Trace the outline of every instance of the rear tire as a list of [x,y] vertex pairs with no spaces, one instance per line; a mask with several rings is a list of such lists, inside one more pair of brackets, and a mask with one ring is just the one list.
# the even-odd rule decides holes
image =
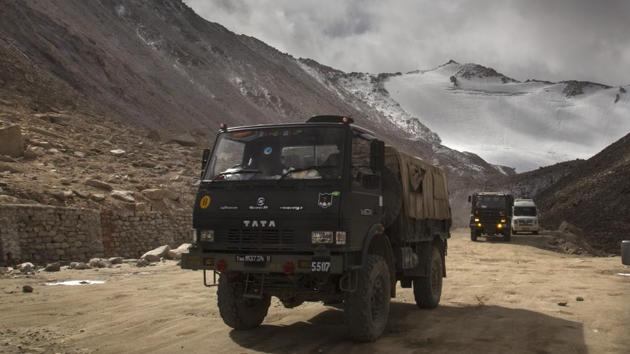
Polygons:
[[387,324],[389,315],[390,305],[391,286],[390,273],[387,263],[383,257],[375,255],[369,255],[364,268],[358,271],[358,285],[356,291],[347,294],[345,301],[345,309],[344,314],[352,339],[361,342],[368,342],[376,340],[383,332]]
[[258,327],[263,321],[267,314],[270,303],[270,296],[263,295],[263,299],[252,299],[243,297],[244,286],[242,282],[228,280],[227,275],[222,274],[219,279],[217,294],[218,298],[218,306],[220,314],[225,324],[236,330],[246,330]]
[[431,258],[429,261],[430,267],[429,276],[425,277],[421,277],[414,279],[413,286],[415,300],[418,307],[425,309],[431,309],[436,308],[439,304],[441,296],[444,272],[443,267],[442,253],[437,245],[434,245],[431,253]]

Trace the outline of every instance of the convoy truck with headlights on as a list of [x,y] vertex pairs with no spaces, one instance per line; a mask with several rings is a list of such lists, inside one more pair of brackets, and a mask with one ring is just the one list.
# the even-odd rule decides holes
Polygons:
[[510,221],[512,213],[513,199],[512,195],[498,192],[480,192],[469,196],[468,200],[471,204],[470,229],[472,241],[477,241],[478,237],[484,235],[488,236],[501,235],[505,241],[511,241],[511,223]]
[[438,306],[441,296],[451,219],[446,178],[443,170],[385,144],[375,133],[354,124],[352,118],[337,116],[316,116],[303,123],[277,124],[229,128],[222,126],[212,150],[204,152],[202,179],[196,197],[193,214],[194,238],[193,247],[182,259],[181,265],[183,269],[203,270],[205,286],[218,286],[218,308],[225,323],[236,330],[246,330],[259,326],[267,314],[271,296],[277,297],[289,309],[307,301],[318,301],[343,307],[350,336],[356,341],[372,341],[381,335],[388,321],[390,301],[395,295],[398,281],[403,288],[412,288],[419,308],[431,309]]

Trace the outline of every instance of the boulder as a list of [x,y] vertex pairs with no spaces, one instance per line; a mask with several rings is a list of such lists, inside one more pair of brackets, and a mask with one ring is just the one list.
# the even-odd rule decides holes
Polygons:
[[144,259],[141,258],[136,261],[136,266],[139,267],[145,267],[150,265],[150,262],[148,260]]
[[110,267],[111,265],[107,259],[99,258],[93,258],[89,260],[88,265],[93,268],[103,268]]
[[94,193],[90,194],[90,199],[91,199],[98,202],[101,201],[105,200],[106,196],[104,194],[98,193]]
[[21,172],[21,169],[17,167],[18,166],[12,163],[2,162],[0,162],[0,172],[5,172],[16,173]]
[[17,125],[12,125],[5,127],[0,127],[0,155],[7,155],[13,157],[19,157],[23,156],[24,150],[24,144],[20,127]]
[[33,291],[33,287],[29,285],[24,285],[22,289],[23,292],[26,293],[32,293]]
[[112,190],[110,196],[116,199],[121,200],[126,202],[135,203],[135,198],[133,197],[133,193],[132,191],[120,190]]
[[61,201],[64,201],[70,198],[74,195],[74,192],[70,190],[54,190],[49,192],[52,196]]
[[7,195],[0,195],[0,204],[18,204],[20,203],[20,199],[19,198]]
[[26,262],[18,265],[17,268],[21,273],[29,273],[35,270],[35,266],[31,263],[30,262]]
[[112,149],[114,150],[110,150],[110,153],[115,156],[121,156],[125,154],[126,152],[125,150],[119,149]]
[[142,194],[149,199],[154,200],[161,200],[165,198],[166,196],[166,191],[163,189],[145,189],[141,191]]
[[85,181],[86,185],[94,187],[100,189],[108,191],[112,191],[113,187],[109,184],[105,182],[99,180],[93,179],[89,179]]
[[169,251],[170,251],[170,247],[167,245],[163,245],[145,253],[145,254],[142,255],[141,259],[144,259],[150,262],[156,262],[160,261],[160,259],[167,256]]
[[55,272],[60,271],[60,264],[57,262],[53,262],[55,263],[48,263],[44,269],[47,272]]
[[41,147],[37,146],[29,146],[24,153],[24,158],[29,159],[34,159],[45,154],[45,150]]
[[181,259],[181,255],[184,253],[188,253],[190,248],[192,245],[189,243],[185,243],[181,245],[178,248],[170,250],[167,255],[167,259],[177,260]]
[[70,269],[81,270],[90,269],[90,266],[87,264],[83,262],[71,262],[69,266]]
[[168,141],[170,142],[174,142],[180,145],[192,147],[197,146],[197,143],[193,136],[189,134],[181,134],[179,135],[174,136]]
[[123,262],[123,257],[112,257],[107,260],[112,264],[122,264]]
[[178,200],[180,196],[176,193],[168,189],[163,189],[153,188],[151,189],[146,189],[142,190],[142,194],[149,199],[158,201],[163,199]]
[[151,208],[149,204],[142,202],[135,204],[134,209],[137,212],[146,212],[151,210]]

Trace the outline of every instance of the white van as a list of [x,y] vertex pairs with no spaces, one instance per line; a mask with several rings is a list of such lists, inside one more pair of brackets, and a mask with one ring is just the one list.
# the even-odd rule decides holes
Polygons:
[[539,228],[538,211],[534,202],[532,199],[515,199],[512,211],[512,221],[511,219],[512,233],[515,234],[522,232],[530,232],[534,234],[538,234]]

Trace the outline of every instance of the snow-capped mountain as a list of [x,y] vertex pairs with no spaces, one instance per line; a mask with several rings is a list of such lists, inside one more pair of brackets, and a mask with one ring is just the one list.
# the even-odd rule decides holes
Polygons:
[[439,136],[422,123],[420,118],[409,113],[395,100],[391,97],[384,84],[393,77],[400,75],[400,73],[388,73],[374,74],[353,72],[347,73],[326,66],[309,59],[300,59],[299,61],[303,69],[343,100],[359,110],[365,111],[365,106],[369,107],[380,114],[369,118],[377,124],[384,120],[389,123],[393,123],[405,135],[398,134],[397,144],[404,143],[413,145],[417,149],[422,151],[421,156],[429,161],[446,169],[451,176],[468,177],[475,179],[484,179],[493,175],[509,175],[514,173],[513,168],[489,164],[474,153],[456,151],[442,144]]
[[443,144],[459,151],[473,151],[488,162],[516,167],[518,171],[525,171],[563,161],[579,158],[588,158],[630,131],[630,87],[612,87],[596,83],[576,81],[552,82],[536,80],[519,81],[477,64],[460,64],[453,60],[434,69],[389,76],[383,85],[391,100],[398,103],[400,108],[419,119],[427,127],[441,137]]

